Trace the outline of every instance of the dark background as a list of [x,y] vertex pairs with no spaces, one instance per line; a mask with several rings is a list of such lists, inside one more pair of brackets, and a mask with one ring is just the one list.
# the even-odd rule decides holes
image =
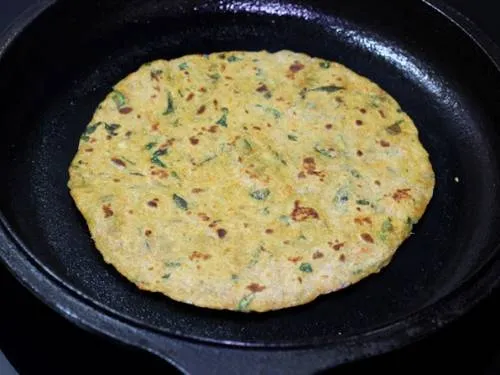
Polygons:
[[[109,366],[115,373],[130,374],[134,373],[161,374],[173,372],[173,368],[153,355],[118,344],[75,327],[40,302],[27,291],[0,264],[0,348],[21,375],[38,374],[99,373]],[[469,370],[472,374],[500,375],[500,342],[498,338],[500,331],[500,289],[468,314],[431,337],[398,351],[367,360],[343,366],[331,371],[333,375],[354,374],[369,371],[389,374],[407,372],[434,372],[443,366],[447,373],[462,373]],[[500,45],[499,0],[445,0],[476,23]],[[21,11],[37,0],[0,0],[0,30],[4,29]]]

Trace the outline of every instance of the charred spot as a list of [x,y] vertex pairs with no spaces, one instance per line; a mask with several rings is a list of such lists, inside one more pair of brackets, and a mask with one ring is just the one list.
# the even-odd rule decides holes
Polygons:
[[267,234],[271,234],[275,231],[272,229],[266,229],[265,232]]
[[359,126],[363,125],[363,121],[358,119],[358,120],[355,121],[356,125]]
[[148,201],[147,204],[150,208],[151,207],[156,208],[158,205],[157,201],[153,200],[150,201]]
[[304,221],[311,218],[314,219],[319,219],[319,216],[317,212],[314,208],[306,207],[302,207],[301,208],[300,203],[297,199],[294,204],[295,204],[294,210],[292,211],[291,216],[294,221]]
[[123,107],[119,109],[119,113],[124,114],[128,114],[134,110],[130,107]]
[[245,288],[247,289],[254,293],[263,291],[266,287],[262,285],[260,285],[256,283],[252,283]]
[[318,251],[316,251],[313,255],[313,257],[311,258],[315,259],[319,259],[324,257],[324,254],[322,252]]
[[145,236],[149,237],[152,233],[152,231],[148,229],[146,231],[145,229],[145,233],[144,231]]
[[365,108],[360,108],[360,112],[363,114],[365,114],[367,112]]
[[130,137],[132,135],[132,131],[127,131],[125,134],[126,137]]
[[378,111],[381,117],[385,119],[386,117],[386,116],[383,110],[380,110]]
[[87,148],[86,147],[85,152],[93,152],[93,148]]
[[340,254],[339,259],[341,262],[345,262],[345,258],[346,259],[344,254]]
[[107,218],[113,216],[114,213],[112,209],[110,204],[106,204],[102,206],[102,209],[104,213],[104,217]]
[[205,112],[206,108],[205,104],[204,106],[203,104],[202,107],[201,105],[197,111],[197,114],[203,114]]
[[197,145],[199,143],[199,139],[198,139],[194,137],[190,137],[189,140],[192,145]]
[[193,99],[194,95],[195,94],[191,92],[191,94],[190,92],[186,98],[186,101],[189,101]]
[[222,239],[223,238],[226,236],[227,232],[225,229],[221,228],[217,230],[217,233],[218,237]]
[[375,180],[374,183],[378,186],[382,185],[380,184],[382,183],[378,180]]
[[370,243],[374,243],[374,239],[373,238],[370,234],[366,233],[362,233],[361,236],[362,239],[366,242]]
[[361,156],[359,157],[363,156],[363,152],[361,150],[357,150],[357,156]]
[[269,91],[267,86],[264,84],[260,85],[256,90],[257,92],[261,92],[260,93]]
[[380,143],[381,146],[387,148],[385,147],[390,147],[390,143],[384,140],[381,140]]
[[343,103],[343,98],[338,96],[336,97],[335,98],[336,102],[339,103]]
[[126,163],[120,159],[115,157],[110,159],[112,160],[111,161],[116,165],[121,167],[125,167],[126,165]]
[[143,117],[139,114],[138,113],[136,117],[139,119],[140,119]]
[[205,190],[201,188],[193,188],[192,190],[192,194],[193,193],[197,194],[202,192]]
[[332,129],[333,125],[331,124],[327,124],[326,123],[325,128],[328,130]]
[[341,248],[345,246],[345,242],[341,242],[343,243],[338,243],[332,246],[335,251],[339,251]]

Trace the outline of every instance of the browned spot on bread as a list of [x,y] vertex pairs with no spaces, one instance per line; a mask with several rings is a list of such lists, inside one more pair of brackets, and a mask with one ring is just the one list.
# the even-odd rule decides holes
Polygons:
[[267,92],[268,90],[267,86],[265,84],[261,84],[256,90],[258,92]]
[[217,230],[217,233],[218,237],[222,239],[223,238],[226,236],[227,232],[225,229],[221,228]]
[[333,125],[331,124],[327,124],[326,123],[325,128],[328,130],[332,129]]
[[335,251],[339,251],[341,248],[345,246],[345,242],[341,242],[343,243],[339,243],[332,246],[332,247]]
[[390,145],[390,143],[384,140],[381,140],[380,143],[381,146],[384,147],[389,147]]
[[153,200],[149,201],[147,203],[148,206],[155,208],[158,206],[157,201]]
[[294,73],[295,73],[303,69],[304,69],[305,66],[299,62],[297,61],[296,61],[288,68]]
[[340,254],[339,259],[341,262],[345,262],[345,258],[346,259],[344,254]]
[[216,133],[218,129],[219,128],[215,125],[213,125],[207,130],[211,133]]
[[374,239],[373,238],[370,234],[366,233],[362,233],[361,236],[362,239],[366,242],[370,243],[374,243]]
[[107,218],[113,216],[114,213],[112,209],[110,204],[106,204],[102,206],[102,209],[104,213],[104,217]]
[[300,205],[300,201],[296,200],[294,204],[295,204],[294,210],[292,211],[291,216],[294,221],[304,221],[310,218],[315,219],[319,219],[319,216],[317,212],[314,208],[306,207],[301,207]]
[[196,260],[200,259],[202,260],[206,260],[212,257],[211,256],[210,254],[205,254],[198,251],[194,251],[189,257],[190,260]]
[[199,107],[197,111],[197,114],[203,114],[205,112],[206,108],[206,107],[207,106],[203,105]]
[[121,167],[125,167],[126,165],[126,163],[120,159],[118,158],[115,157],[111,158],[111,161],[115,164]]
[[194,194],[200,193],[204,191],[204,189],[200,188],[193,188],[192,191],[192,193],[196,193]]
[[396,191],[392,196],[392,197],[395,201],[399,202],[404,199],[410,198],[412,196],[408,193],[412,190],[408,188],[406,189],[397,189]]
[[357,155],[359,156],[363,156],[363,152],[361,150],[357,150]]
[[119,109],[119,113],[124,114],[128,114],[134,110],[130,107],[123,107]]
[[159,127],[159,123],[156,123],[151,126],[152,131],[157,131]]
[[324,254],[322,252],[318,251],[316,251],[313,255],[313,259],[317,259],[325,257],[324,256]]
[[144,231],[146,232],[144,232],[147,237],[149,237],[152,233],[152,231],[148,229],[146,230]]
[[359,126],[363,125],[363,121],[358,119],[358,120],[355,121],[356,125]]
[[198,139],[194,137],[190,137],[189,140],[192,145],[197,145],[199,143],[199,139]]
[[355,223],[359,225],[364,225],[365,223],[368,224],[372,224],[372,221],[370,217],[356,217],[354,220]]
[[262,285],[260,285],[256,283],[252,283],[245,288],[247,289],[254,293],[263,291],[266,287]]

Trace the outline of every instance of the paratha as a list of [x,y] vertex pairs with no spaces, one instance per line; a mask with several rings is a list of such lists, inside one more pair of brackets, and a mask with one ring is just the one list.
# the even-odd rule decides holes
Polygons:
[[161,293],[175,300],[207,308],[262,312],[304,304],[324,294],[342,289],[380,270],[389,263],[398,247],[411,233],[412,227],[422,216],[433,194],[435,178],[432,166],[412,120],[391,96],[377,85],[340,64],[290,51],[269,52],[232,51],[149,62],[120,81],[98,107],[81,137],[78,149],[69,169],[70,177],[68,184],[73,199],[85,219],[96,246],[105,260],[141,289]]

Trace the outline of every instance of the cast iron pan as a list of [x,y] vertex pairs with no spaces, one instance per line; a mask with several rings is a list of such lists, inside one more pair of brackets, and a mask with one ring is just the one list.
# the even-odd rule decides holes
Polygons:
[[[0,157],[1,259],[25,286],[49,305],[76,324],[151,351],[189,373],[255,373],[259,372],[314,373],[346,362],[389,351],[425,336],[464,313],[499,283],[500,259],[498,254],[500,214],[499,169],[500,79],[498,50],[466,20],[437,1],[311,1],[289,0],[264,2],[183,0],[109,0],[91,1],[63,0],[38,5],[23,16],[0,43]],[[404,109],[414,118],[437,175],[437,190],[427,212],[385,271],[343,291],[319,298],[306,306],[257,315],[214,311],[185,305],[156,294],[140,291],[104,262],[92,243],[86,226],[66,188],[68,165],[76,150],[79,138],[97,104],[118,80],[148,60],[234,49],[277,50],[285,48],[339,61],[380,84],[399,101]]]

